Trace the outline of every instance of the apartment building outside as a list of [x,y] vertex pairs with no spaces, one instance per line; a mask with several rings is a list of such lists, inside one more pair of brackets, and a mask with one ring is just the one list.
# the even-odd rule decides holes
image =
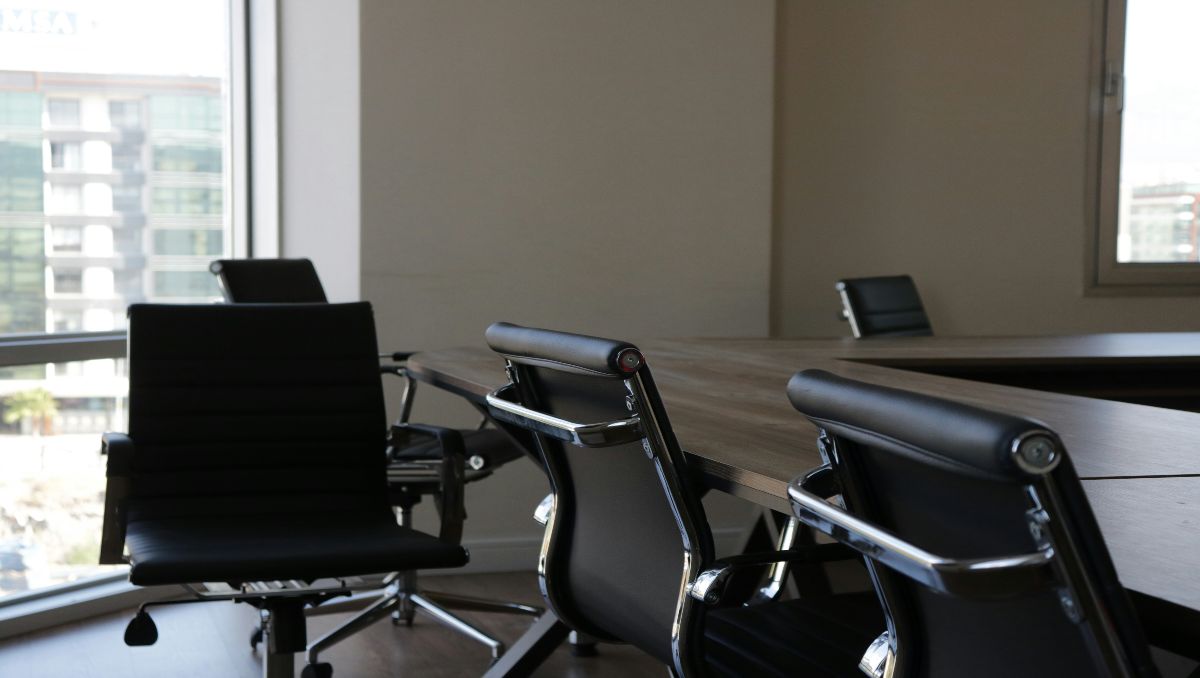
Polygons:
[[1124,262],[1200,262],[1200,183],[1178,181],[1166,183],[1135,186],[1122,196],[1118,232],[1118,260]]

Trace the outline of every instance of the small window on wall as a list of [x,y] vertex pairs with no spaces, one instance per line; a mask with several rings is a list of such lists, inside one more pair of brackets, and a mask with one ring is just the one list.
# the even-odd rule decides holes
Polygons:
[[221,147],[217,145],[159,145],[154,148],[154,170],[166,172],[221,173],[222,167]]
[[81,144],[78,142],[50,142],[51,160],[50,167],[57,170],[78,171],[82,168],[82,159]]
[[138,129],[141,124],[141,100],[114,100],[109,102],[109,120],[112,127],[118,129]]
[[54,254],[76,254],[83,252],[83,228],[79,226],[55,226],[51,228],[52,250]]
[[151,194],[151,213],[161,215],[221,215],[223,211],[222,192],[221,188],[161,187],[154,187]]
[[203,256],[210,259],[219,257],[223,250],[223,232],[215,229],[172,229],[170,230],[156,230],[154,236],[154,254],[169,256]]
[[81,123],[81,108],[79,99],[49,98],[47,102],[47,116],[49,125],[56,127],[78,127]]
[[82,311],[65,311],[53,311],[53,327],[55,332],[78,332],[83,330],[83,315]]
[[141,213],[145,211],[142,204],[142,189],[140,185],[128,186],[114,185],[112,191],[112,208],[114,212],[123,213]]
[[60,214],[71,215],[81,213],[83,208],[83,188],[78,185],[52,185],[46,210],[50,214]]
[[53,292],[57,295],[78,295],[83,293],[83,274],[82,270],[54,270],[53,275]]
[[1090,267],[1089,287],[1100,291],[1200,293],[1200,80],[1194,76],[1200,63],[1200,41],[1195,40],[1195,28],[1200,25],[1200,4],[1191,0],[1108,0],[1103,29],[1103,50],[1096,60],[1096,87],[1100,113],[1096,138],[1098,163],[1094,261]]

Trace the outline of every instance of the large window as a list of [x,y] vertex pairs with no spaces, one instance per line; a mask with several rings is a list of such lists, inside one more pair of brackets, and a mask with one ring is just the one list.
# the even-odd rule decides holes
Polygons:
[[1195,75],[1200,68],[1200,43],[1195,40],[1196,27],[1200,25],[1200,4],[1192,0],[1109,0],[1104,25],[1103,52],[1097,60],[1097,93],[1101,114],[1098,132],[1097,229],[1093,284],[1111,289],[1190,292],[1200,291],[1200,81]]
[[124,429],[124,403],[127,390],[123,361],[109,359],[31,366],[23,371],[10,370],[5,379],[5,394],[0,400],[0,433],[5,455],[5,472],[0,475],[0,602],[9,594],[21,593],[114,571],[97,564],[104,491],[104,459],[97,453],[99,431]]
[[100,432],[123,429],[126,393],[121,338],[127,305],[138,302],[209,303],[219,296],[208,266],[213,258],[246,255],[248,237],[235,226],[233,198],[244,196],[245,152],[233,144],[235,125],[245,120],[243,95],[231,84],[234,62],[244,63],[245,46],[236,39],[245,34],[243,0],[93,0],[64,3],[30,0],[2,9],[0,37],[0,448],[5,452],[4,472],[0,474],[0,609],[18,594],[96,574],[104,487],[104,461],[98,454]]

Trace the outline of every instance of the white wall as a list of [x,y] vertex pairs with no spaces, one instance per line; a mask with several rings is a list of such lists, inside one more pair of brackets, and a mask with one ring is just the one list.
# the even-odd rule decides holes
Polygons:
[[[773,4],[770,0],[685,2],[498,1],[448,0],[437,2],[362,1],[362,295],[374,302],[384,345],[420,348],[481,343],[484,327],[499,320],[626,337],[763,334],[767,331],[772,129]],[[528,516],[548,486],[531,464],[511,464],[468,491],[467,539],[475,559],[529,568],[539,531]],[[463,406],[426,388],[419,394],[418,419],[470,421]]]
[[1195,297],[1084,297],[1086,171],[1090,26],[1100,0],[895,0],[786,0],[780,4],[779,121],[774,304],[774,328],[784,335],[844,335],[849,330],[835,318],[840,306],[831,285],[840,277],[908,272],[916,278],[937,332],[949,334],[1043,334],[1131,330],[1197,329],[1200,300]]
[[325,0],[279,0],[279,26],[280,190],[281,256],[312,258],[331,301],[353,301],[360,296],[360,158],[359,23],[358,2]]

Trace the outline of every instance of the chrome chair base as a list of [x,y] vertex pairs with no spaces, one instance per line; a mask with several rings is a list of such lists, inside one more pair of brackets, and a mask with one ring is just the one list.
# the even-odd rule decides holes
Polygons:
[[[495,662],[505,650],[504,643],[451,612],[450,609],[495,613],[516,614],[537,618],[544,610],[534,606],[438,592],[415,590],[415,573],[403,573],[386,587],[383,594],[345,623],[309,644],[307,651],[308,665],[318,664],[320,653],[371,624],[390,616],[396,622],[411,625],[416,612],[420,611],[441,624],[487,646]],[[343,605],[331,604],[328,609],[316,608],[312,612],[321,613],[345,611],[347,607],[361,605],[364,600],[357,597],[346,601]]]

